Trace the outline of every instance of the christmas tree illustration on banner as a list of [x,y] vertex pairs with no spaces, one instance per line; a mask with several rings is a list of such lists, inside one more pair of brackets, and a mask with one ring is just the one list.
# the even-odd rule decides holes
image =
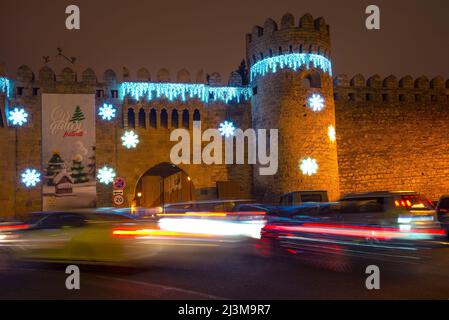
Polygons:
[[88,174],[94,181],[96,178],[96,155],[95,157],[96,148],[94,145],[92,148],[92,154],[89,158],[89,163],[87,164],[88,170]]
[[48,186],[54,186],[54,184],[53,180],[55,176],[59,174],[62,170],[66,168],[66,167],[65,163],[60,155],[59,151],[54,151],[52,156],[50,160],[48,162],[48,166],[46,170],[46,174],[45,179],[46,177]]
[[81,106],[76,106],[76,108],[74,114],[71,119],[70,122],[80,122],[86,119],[80,107]]
[[82,163],[82,157],[79,155],[73,159],[73,163],[71,169],[71,176],[74,180],[74,183],[77,184],[84,183],[89,181],[89,179],[87,175],[84,171],[84,167]]

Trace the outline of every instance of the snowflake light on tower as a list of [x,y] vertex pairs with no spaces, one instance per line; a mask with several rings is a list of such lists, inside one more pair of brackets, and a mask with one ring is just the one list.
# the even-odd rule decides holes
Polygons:
[[336,131],[334,126],[332,125],[331,124],[328,128],[328,135],[331,142],[335,142],[336,140]]
[[26,169],[24,173],[22,173],[21,177],[22,177],[21,181],[27,188],[34,187],[40,182],[40,178],[41,174],[37,171],[34,169]]
[[17,126],[17,125],[20,126],[24,125],[28,120],[27,121],[28,115],[28,113],[23,109],[14,108],[14,110],[10,111],[8,120],[12,122],[12,125]]
[[323,110],[325,106],[323,97],[321,95],[317,94],[313,94],[308,100],[308,104],[309,108],[313,110],[314,112],[318,112]]
[[114,180],[116,176],[116,174],[114,170],[113,169],[106,166],[105,166],[99,170],[97,176],[98,180],[99,178],[100,183],[107,185],[112,183]]
[[122,142],[123,146],[129,149],[134,148],[136,148],[140,141],[139,142],[139,137],[135,132],[131,131],[126,131],[122,137]]
[[304,158],[300,163],[300,169],[304,175],[311,176],[315,175],[318,171],[319,166],[316,160],[311,158]]
[[226,137],[227,138],[228,138],[235,135],[235,131],[236,129],[233,123],[231,122],[225,121],[225,122],[220,124],[219,131],[221,135]]
[[99,110],[99,116],[104,120],[110,121],[114,118],[116,117],[116,110],[111,104],[107,104],[105,103]]

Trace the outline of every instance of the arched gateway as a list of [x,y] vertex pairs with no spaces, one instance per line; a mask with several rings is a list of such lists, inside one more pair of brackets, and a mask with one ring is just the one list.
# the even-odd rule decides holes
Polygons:
[[138,180],[135,197],[137,206],[149,208],[160,206],[162,206],[167,203],[173,203],[193,201],[195,196],[195,189],[191,177],[183,170],[176,165],[164,162],[157,165],[146,171],[144,175]]

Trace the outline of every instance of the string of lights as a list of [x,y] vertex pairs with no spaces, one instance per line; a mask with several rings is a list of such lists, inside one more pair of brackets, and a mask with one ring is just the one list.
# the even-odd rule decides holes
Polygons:
[[10,89],[11,85],[10,83],[10,80],[4,77],[0,77],[0,92],[1,92],[5,93],[9,98]]
[[145,97],[149,100],[152,100],[164,98],[170,100],[168,101],[180,100],[184,102],[188,99],[200,99],[202,102],[207,103],[211,101],[220,101],[226,103],[233,101],[239,102],[243,99],[245,101],[250,99],[252,94],[250,88],[246,87],[213,87],[203,84],[162,83],[142,82],[125,82],[121,84],[121,97],[123,98],[128,95],[137,100]]
[[311,63],[314,68],[318,68],[332,76],[332,65],[331,61],[323,56],[317,54],[301,53],[290,53],[292,54],[281,55],[273,57],[267,58],[258,62],[251,67],[250,77],[252,82],[257,75],[264,76],[269,73],[275,73],[279,70],[287,68],[291,69],[295,71],[304,66],[309,69]]

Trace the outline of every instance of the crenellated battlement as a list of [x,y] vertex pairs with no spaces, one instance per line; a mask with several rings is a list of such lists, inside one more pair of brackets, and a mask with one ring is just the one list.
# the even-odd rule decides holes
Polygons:
[[[82,71],[78,71],[69,67],[64,67],[58,75],[51,67],[46,65],[39,70],[37,74],[33,72],[31,68],[26,65],[22,65],[17,70],[15,76],[15,82],[22,84],[33,83],[47,85],[58,82],[62,82],[69,83],[74,82],[90,84],[110,84],[133,81],[144,82],[177,83],[185,83],[208,84],[212,86],[223,86],[223,78],[221,74],[217,72],[213,72],[210,74],[205,74],[203,70],[199,71],[192,76],[190,72],[184,68],[178,71],[173,78],[169,70],[165,68],[159,70],[153,78],[148,70],[142,67],[136,72],[135,76],[131,75],[128,69],[124,67],[121,75],[112,69],[108,69],[99,77],[92,68],[87,68]],[[229,82],[234,85],[242,82],[240,75],[232,71],[229,77]],[[236,78],[239,75],[240,79]]]
[[442,76],[437,76],[430,80],[427,76],[422,76],[415,79],[409,75],[399,78],[393,75],[383,78],[378,75],[374,75],[366,79],[362,74],[357,74],[350,79],[345,73],[334,77],[334,82],[335,100],[355,102],[399,102],[408,103],[412,102],[423,103],[433,102],[434,103],[449,103],[449,80],[446,81]]
[[287,13],[281,19],[279,26],[277,22],[270,18],[266,20],[263,27],[259,26],[255,26],[251,33],[247,34],[246,38],[247,46],[247,58],[251,66],[259,61],[266,58],[284,54],[295,53],[306,53],[317,54],[330,59],[331,53],[330,29],[323,17],[315,19],[309,14],[305,14],[297,22],[293,14]]

